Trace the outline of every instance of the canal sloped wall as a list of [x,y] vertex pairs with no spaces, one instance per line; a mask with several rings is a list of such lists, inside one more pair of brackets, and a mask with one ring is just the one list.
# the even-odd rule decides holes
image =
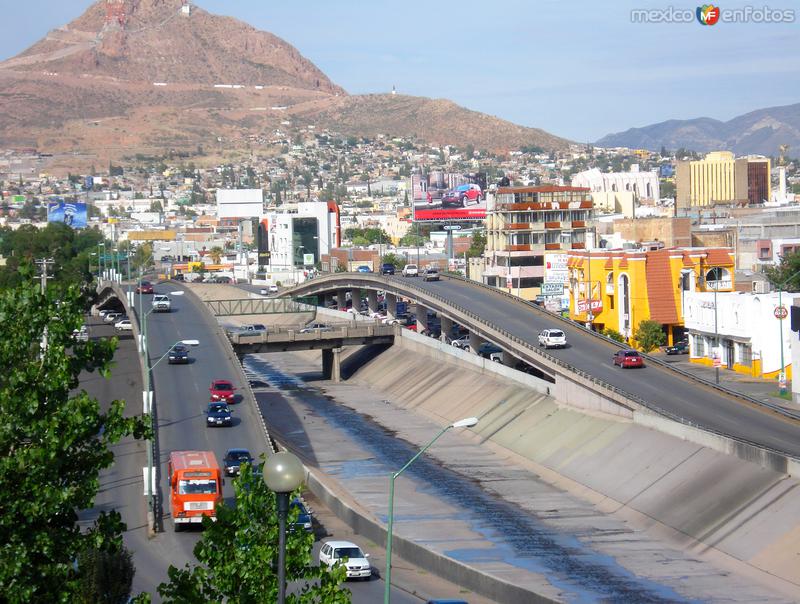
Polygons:
[[552,398],[543,382],[519,373],[519,380],[507,376],[508,369],[467,362],[440,346],[433,346],[415,338],[399,338],[392,348],[359,368],[352,379],[388,394],[396,404],[431,417],[443,425],[467,416],[480,416],[480,423],[473,429],[480,441],[532,464],[546,481],[593,502],[602,512],[618,514],[637,528],[643,529],[676,546],[727,567],[781,587],[784,592],[800,594],[800,491],[796,478],[637,423],[628,418],[567,407]]

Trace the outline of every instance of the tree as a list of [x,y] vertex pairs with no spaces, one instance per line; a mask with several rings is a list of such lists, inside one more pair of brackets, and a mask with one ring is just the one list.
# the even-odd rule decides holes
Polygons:
[[771,284],[777,289],[780,287],[783,291],[800,291],[800,252],[794,252],[782,256],[778,265],[773,267],[767,267],[764,272]]
[[77,564],[80,574],[78,582],[79,586],[76,602],[83,604],[125,604],[130,597],[133,578],[135,574],[135,569],[132,558],[132,554],[125,546],[121,546],[117,551],[110,551],[94,548],[89,548],[80,553],[77,560]]
[[398,269],[402,269],[406,264],[405,258],[392,252],[388,252],[382,257],[381,262],[385,264],[390,264],[394,265]]
[[[259,603],[277,601],[278,585],[276,567],[278,555],[278,527],[275,495],[266,485],[261,476],[262,462],[256,472],[248,463],[243,466],[239,477],[233,481],[237,503],[232,507],[222,503],[216,507],[216,523],[206,516],[203,522],[204,533],[193,550],[198,564],[181,569],[171,566],[168,572],[170,582],[159,585],[158,591],[166,603],[183,604],[213,602]],[[322,602],[329,604],[346,604],[350,602],[350,592],[340,586],[346,575],[343,565],[330,570],[325,566],[313,566],[311,554],[314,536],[304,530],[288,531],[286,538],[286,582],[304,582],[300,592],[287,594],[286,602],[298,604]],[[297,508],[290,510],[290,522],[297,518]]]
[[469,249],[467,250],[466,255],[468,258],[475,257],[480,257],[484,252],[486,244],[486,232],[476,230],[473,233],[472,241]]
[[150,212],[155,212],[162,213],[163,211],[163,207],[160,200],[155,200],[151,202],[150,207]]
[[634,334],[634,338],[645,353],[649,352],[660,346],[663,346],[666,342],[666,335],[663,330],[661,325],[657,322],[652,320],[645,320],[640,322],[638,328]]
[[224,252],[223,249],[218,246],[214,246],[209,250],[209,254],[214,264],[220,264],[221,258]]
[[605,336],[609,338],[618,342],[625,342],[626,339],[624,335],[617,331],[610,328],[604,328],[601,333]]
[[30,264],[21,266],[23,279],[18,286],[0,290],[0,366],[4,367],[0,379],[0,497],[0,591],[5,602],[72,602],[78,599],[82,569],[73,563],[89,548],[110,552],[120,551],[122,530],[126,529],[117,512],[101,512],[90,531],[80,530],[77,511],[91,508],[99,488],[99,472],[111,466],[115,457],[110,447],[129,434],[141,439],[148,434],[148,418],[123,418],[124,401],[113,401],[106,412],[84,391],[77,391],[81,371],[96,371],[107,378],[117,338],[74,342],[72,332],[83,324],[84,303],[77,285],[66,287],[51,286],[42,294]]

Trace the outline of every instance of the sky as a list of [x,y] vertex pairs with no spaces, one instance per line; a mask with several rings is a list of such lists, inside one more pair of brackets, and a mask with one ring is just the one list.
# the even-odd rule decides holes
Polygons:
[[[606,134],[671,119],[710,117],[725,120],[756,109],[800,102],[800,4],[793,0],[725,4],[720,7],[725,18],[728,10],[749,6],[763,16],[763,9],[792,11],[793,23],[725,22],[702,26],[695,18],[691,22],[637,23],[633,11],[650,8],[662,19],[670,8],[694,16],[697,5],[674,0],[644,2],[581,0],[403,0],[294,0],[193,0],[194,4],[213,13],[235,17],[283,38],[351,94],[389,92],[394,85],[399,93],[451,100],[465,107],[578,141],[591,142]],[[86,0],[0,0],[0,60],[16,55],[51,30],[74,19],[91,4]]]

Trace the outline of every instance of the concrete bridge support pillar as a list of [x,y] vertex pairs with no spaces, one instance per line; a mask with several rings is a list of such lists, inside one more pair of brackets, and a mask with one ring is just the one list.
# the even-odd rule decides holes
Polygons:
[[472,353],[477,353],[478,349],[486,340],[475,332],[470,332],[469,337],[469,348]]
[[331,379],[333,363],[333,354],[332,349],[322,349],[322,374],[323,379],[327,380]]
[[322,349],[322,359],[323,379],[330,380],[338,384],[341,380],[341,356],[342,348],[334,348],[332,349]]
[[449,343],[451,338],[453,337],[453,322],[449,317],[441,316],[441,331],[440,340],[445,343]]
[[377,312],[378,308],[378,299],[377,290],[367,290],[367,297],[368,309],[370,313]]
[[421,304],[417,304],[416,309],[417,333],[421,334],[428,330],[428,309]]
[[392,319],[396,319],[397,311],[397,296],[393,294],[387,293],[385,294],[386,308],[387,318]]
[[347,304],[347,288],[341,288],[337,290],[336,296],[337,298],[337,304],[338,310],[346,310]]
[[515,356],[503,350],[502,355],[502,364],[508,367],[513,368],[515,367],[518,360]]

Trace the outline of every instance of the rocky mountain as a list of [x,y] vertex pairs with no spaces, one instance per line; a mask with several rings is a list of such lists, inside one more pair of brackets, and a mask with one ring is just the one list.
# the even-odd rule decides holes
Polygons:
[[688,120],[671,120],[639,128],[632,128],[623,132],[606,135],[595,143],[599,146],[611,147],[620,146],[658,150],[663,146],[669,149],[684,148],[701,152],[717,150],[730,150],[740,155],[757,154],[778,156],[780,145],[789,145],[796,154],[800,147],[800,103],[796,104],[760,109],[734,118],[725,122],[705,117]]
[[212,149],[219,151],[249,147],[271,137],[276,128],[314,123],[348,135],[387,134],[395,136],[415,135],[424,140],[499,150],[534,144],[547,149],[562,148],[568,142],[540,130],[522,127],[464,109],[448,101],[396,95],[350,96],[288,42],[232,18],[214,15],[178,0],[98,0],[74,21],[48,33],[46,37],[15,57],[0,63],[0,148],[29,147],[52,153],[82,151],[110,158],[169,149]]

